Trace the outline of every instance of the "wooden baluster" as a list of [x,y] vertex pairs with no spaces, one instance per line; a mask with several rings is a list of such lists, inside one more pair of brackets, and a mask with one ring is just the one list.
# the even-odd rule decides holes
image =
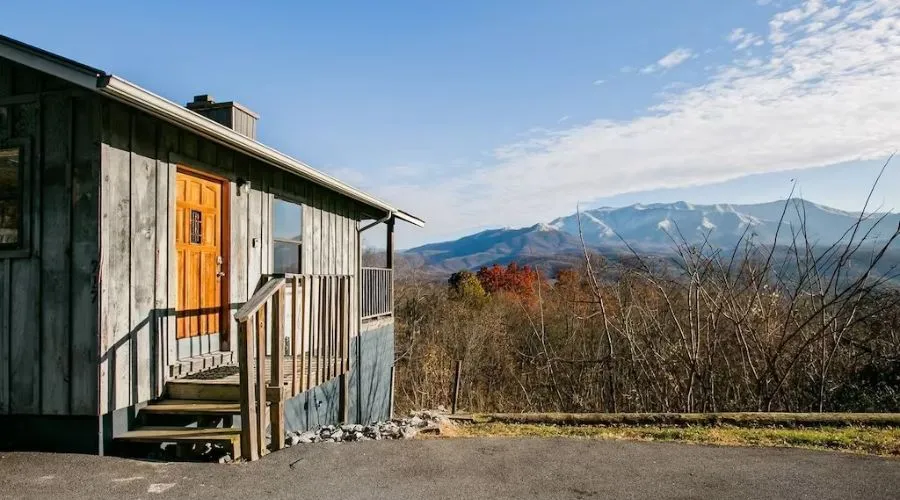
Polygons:
[[331,366],[330,362],[331,358],[332,345],[331,332],[331,316],[330,291],[331,277],[325,277],[324,297],[324,301],[326,305],[324,308],[325,322],[326,328],[324,332],[326,337],[325,364],[325,376],[324,380],[327,381],[331,379]]
[[302,354],[301,362],[305,363],[305,370],[302,370],[304,378],[303,385],[303,390],[308,391],[310,387],[312,358],[311,355],[311,324],[310,315],[311,293],[311,278],[308,276],[303,276],[302,326],[301,340]]
[[315,384],[311,383],[311,388],[321,383],[321,350],[322,346],[321,331],[321,303],[320,299],[321,277],[317,276],[312,276],[311,309],[310,311],[312,323],[311,337],[315,344],[315,363],[313,368],[315,377]]
[[259,458],[258,447],[257,420],[259,416],[257,410],[256,398],[254,393],[256,380],[253,370],[253,353],[255,349],[253,341],[252,329],[248,329],[248,321],[255,321],[255,316],[251,315],[251,317],[238,323],[238,354],[241,406],[241,454],[247,460],[253,461]]
[[328,354],[329,350],[328,333],[328,277],[324,276],[321,280],[320,299],[321,334],[323,347],[321,361],[321,370],[322,374],[320,384],[328,380]]
[[334,311],[333,315],[334,319],[334,358],[333,356],[334,376],[342,374],[341,365],[342,348],[341,339],[342,310],[340,304],[340,277],[335,277],[333,281],[333,292],[332,292],[334,307]]
[[319,318],[319,360],[316,364],[319,370],[319,375],[316,379],[317,385],[321,385],[325,380],[325,356],[328,351],[328,339],[325,334],[328,328],[326,320],[325,311],[328,307],[325,300],[325,291],[328,285],[325,278],[319,278],[319,309],[316,314]]
[[326,299],[328,306],[326,311],[328,328],[327,332],[329,345],[327,363],[327,380],[331,380],[334,376],[334,366],[333,362],[334,354],[334,315],[333,292],[333,284],[334,278],[330,275],[327,279]]
[[342,314],[340,297],[341,277],[335,277],[334,284],[335,319],[335,353],[334,362],[336,375],[340,375],[342,372],[340,367],[341,365],[342,347],[341,342],[341,327],[343,319]]
[[345,279],[343,276],[338,278],[337,283],[338,287],[338,310],[339,358],[339,375],[341,384],[340,395],[340,413],[342,422],[349,422],[349,378],[344,366],[345,349],[344,328],[346,321],[344,295]]
[[255,365],[256,377],[256,385],[258,412],[258,418],[254,421],[257,425],[257,448],[259,456],[265,455],[267,451],[265,436],[266,421],[265,417],[267,409],[266,402],[266,374],[265,370],[266,352],[266,324],[268,313],[268,300],[265,305],[256,313],[257,322],[256,327],[256,361]]
[[282,286],[272,298],[272,306],[271,317],[272,321],[271,356],[271,387],[274,393],[270,408],[271,440],[272,450],[276,451],[284,448],[285,437],[284,428],[284,336],[284,314],[285,290]]
[[[292,357],[291,388],[291,394],[294,398],[299,392],[300,387],[299,378],[301,373],[298,369],[298,343],[300,342],[298,326],[301,320],[298,317],[300,311],[298,306],[300,301],[298,296],[299,290],[299,276],[294,276],[292,282],[292,297],[291,310],[292,314],[291,323],[291,353]],[[302,363],[300,368],[302,372]]]
[[322,341],[322,347],[320,355],[320,371],[321,375],[319,381],[319,385],[325,382],[327,375],[327,351],[328,347],[327,334],[327,277],[323,277],[320,281],[320,309],[319,314],[320,318],[320,334]]
[[329,313],[330,329],[329,327],[330,346],[329,367],[330,375],[329,379],[333,378],[337,375],[336,364],[337,359],[336,350],[337,346],[336,337],[336,317],[337,312],[336,310],[335,289],[336,277],[329,277],[329,289],[328,293],[330,306],[329,309]]
[[341,363],[342,365],[342,335],[343,313],[341,301],[341,287],[342,277],[335,277],[335,288],[334,292],[335,302],[335,369],[336,375],[342,374]]
[[347,373],[348,369],[349,333],[350,312],[349,303],[349,278],[343,276],[340,281],[341,285],[341,373]]
[[[309,299],[309,343],[310,347],[309,354],[309,366],[310,370],[309,385],[311,389],[319,380],[319,303],[318,297],[319,291],[319,278],[315,276],[310,276]],[[314,384],[313,380],[317,381]]]

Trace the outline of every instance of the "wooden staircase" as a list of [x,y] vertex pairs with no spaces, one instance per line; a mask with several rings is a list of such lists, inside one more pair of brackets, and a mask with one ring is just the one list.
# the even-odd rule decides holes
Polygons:
[[[288,398],[338,377],[342,377],[341,415],[343,421],[348,421],[348,383],[351,322],[351,279],[345,275],[293,275],[274,277],[265,283],[234,315],[237,325],[236,346],[238,373],[218,379],[177,379],[167,381],[163,397],[140,409],[137,420],[138,426],[114,438],[124,451],[129,443],[223,444],[234,459],[255,460],[269,452],[283,448],[285,439],[285,403]],[[285,325],[286,287],[291,289],[290,326]],[[234,415],[240,415],[241,428],[234,427]],[[285,348],[285,337],[291,339],[288,353]]]
[[240,415],[240,388],[231,384],[218,384],[203,380],[175,380],[167,383],[164,399],[153,401],[139,410],[137,421],[140,425],[114,439],[121,447],[133,443],[166,444],[187,445],[208,443],[222,445],[236,461],[241,455],[241,427],[234,427],[234,416]]

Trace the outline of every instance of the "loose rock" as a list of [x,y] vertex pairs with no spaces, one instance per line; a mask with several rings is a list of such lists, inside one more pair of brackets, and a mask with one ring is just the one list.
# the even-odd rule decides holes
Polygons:
[[381,422],[374,422],[367,425],[358,424],[328,425],[310,431],[287,433],[287,443],[292,446],[303,444],[325,442],[331,443],[389,439],[412,439],[421,434],[437,435],[452,434],[455,426],[447,416],[445,410],[441,409],[437,411],[412,412],[409,418],[402,418]]

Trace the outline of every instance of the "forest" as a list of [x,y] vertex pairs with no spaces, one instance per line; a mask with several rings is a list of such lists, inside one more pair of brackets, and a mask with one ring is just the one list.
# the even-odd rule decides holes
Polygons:
[[[900,228],[881,228],[878,238],[864,228],[865,211],[840,240],[829,245],[813,242],[803,226],[786,228],[775,245],[758,245],[749,231],[735,248],[723,249],[684,236],[676,226],[671,233],[672,253],[666,258],[647,258],[637,253],[613,263],[587,249],[580,264],[552,271],[513,264],[460,271],[441,281],[423,269],[401,268],[395,280],[396,342],[396,409],[401,411],[450,405],[456,362],[461,366],[459,405],[463,411],[520,412],[618,412],[829,411],[900,412],[900,298],[894,265],[885,268],[883,260],[900,233]],[[800,200],[787,201],[783,210],[803,210]]]

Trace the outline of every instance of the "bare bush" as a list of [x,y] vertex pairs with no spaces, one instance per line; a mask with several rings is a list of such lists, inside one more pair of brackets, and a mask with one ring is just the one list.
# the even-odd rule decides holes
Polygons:
[[783,216],[793,210],[801,222],[796,228],[784,223],[774,245],[759,245],[749,232],[727,253],[703,241],[694,244],[675,227],[672,236],[673,257],[667,260],[647,258],[636,252],[626,261],[611,263],[585,249],[584,265],[547,280],[536,280],[530,293],[493,293],[484,300],[462,300],[444,284],[408,277],[397,282],[397,405],[400,410],[449,404],[453,360],[463,360],[462,407],[471,411],[617,411],[640,412],[773,411],[900,411],[900,294],[893,283],[898,271],[885,257],[900,234],[900,228],[887,228],[865,210],[841,240],[822,247],[811,241],[805,224],[803,201],[791,198],[785,205]]

